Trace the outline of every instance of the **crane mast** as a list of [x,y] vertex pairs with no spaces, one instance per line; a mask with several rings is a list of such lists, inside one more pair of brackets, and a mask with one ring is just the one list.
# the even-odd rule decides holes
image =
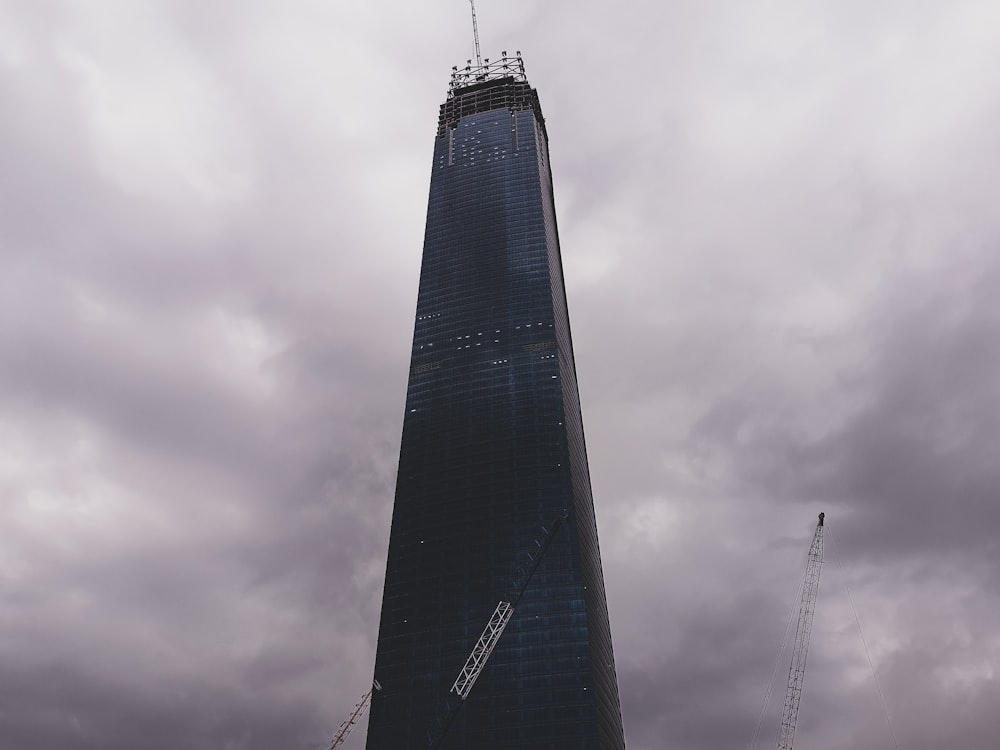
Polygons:
[[817,600],[823,554],[824,513],[820,513],[819,518],[809,551],[801,595],[799,617],[794,641],[784,705],[782,713],[777,746],[778,750],[791,750],[795,731],[807,659],[810,638]]
[[[445,713],[438,716],[435,725],[428,734],[430,750],[439,748],[452,723],[469,695],[474,684],[485,668],[488,660],[506,627],[560,527],[568,521],[568,514],[565,510],[547,527],[543,526],[541,536],[534,541],[535,548],[528,556],[527,562],[517,570],[510,595],[507,600],[500,601],[454,683],[443,706]],[[453,692],[458,700],[450,698]]]
[[381,686],[376,679],[371,687],[362,697],[356,705],[350,716],[340,726],[337,733],[332,740],[330,750],[335,750],[340,747],[344,743],[368,708],[370,704],[373,692],[377,690],[381,690]]
[[474,35],[475,48],[477,63],[477,67],[482,68],[482,60],[480,50],[480,44],[479,40],[477,18],[474,0],[470,0]]
[[[485,666],[533,577],[560,527],[568,521],[568,512],[564,510],[548,527],[543,526],[541,535],[534,541],[535,549],[527,555],[528,559],[516,572],[510,595],[506,600],[501,600],[451,688],[443,705],[445,712],[443,716],[439,715],[436,724],[428,734],[429,746],[433,749],[439,746]],[[370,706],[373,693],[383,689],[376,679],[372,687],[362,696],[349,717],[345,720],[332,740],[330,750],[336,750],[341,747]],[[457,696],[457,700],[451,700],[452,693]]]

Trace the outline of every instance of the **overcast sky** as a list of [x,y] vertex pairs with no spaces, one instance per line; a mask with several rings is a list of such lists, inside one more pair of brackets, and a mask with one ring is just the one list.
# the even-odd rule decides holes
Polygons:
[[[748,748],[803,568],[817,512],[828,513],[827,552],[795,746],[820,750],[895,749],[851,604],[856,606],[900,749],[993,748],[1000,733],[1000,502],[1000,5],[993,0],[630,0],[479,0],[483,55],[520,50],[546,113],[570,309],[627,740],[631,750]],[[0,746],[5,750],[316,750],[325,747],[372,677],[435,126],[451,68],[474,53],[467,1],[339,0],[0,0]],[[758,747],[774,746],[788,655],[782,656]],[[363,726],[345,748],[364,748]]]

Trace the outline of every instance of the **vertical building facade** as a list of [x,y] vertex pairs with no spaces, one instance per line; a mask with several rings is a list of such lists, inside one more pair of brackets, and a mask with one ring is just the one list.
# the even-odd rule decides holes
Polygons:
[[434,153],[411,361],[375,669],[380,689],[372,698],[367,750],[425,749],[447,713],[449,690],[499,601],[507,599],[544,526],[566,513],[487,665],[448,730],[441,748],[608,750],[625,747],[561,263],[545,125],[537,93],[526,80],[521,58],[504,55],[500,61],[453,71],[449,94],[441,107]]

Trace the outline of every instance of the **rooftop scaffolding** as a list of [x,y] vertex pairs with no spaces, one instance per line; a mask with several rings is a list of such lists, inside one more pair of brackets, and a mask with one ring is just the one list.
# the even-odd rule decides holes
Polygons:
[[537,93],[528,83],[520,50],[512,58],[504,51],[500,60],[492,62],[487,57],[481,66],[472,64],[471,59],[463,70],[453,66],[447,99],[440,108],[437,137],[443,137],[449,128],[455,128],[463,117],[488,111],[505,108],[512,112],[530,110],[534,112],[537,121],[544,133],[545,126]]
[[491,62],[489,58],[485,58],[481,64],[476,64],[470,59],[464,69],[453,65],[449,87],[449,97],[455,94],[456,90],[482,82],[507,78],[512,78],[517,81],[527,82],[520,50],[510,57],[505,49],[500,60]]

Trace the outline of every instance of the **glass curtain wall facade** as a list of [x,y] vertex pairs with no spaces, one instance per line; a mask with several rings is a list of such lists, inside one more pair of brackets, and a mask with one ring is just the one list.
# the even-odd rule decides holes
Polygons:
[[425,749],[447,707],[448,692],[499,601],[511,599],[514,583],[543,529],[565,510],[569,521],[560,527],[488,663],[444,738],[441,748],[543,748],[585,750],[625,747],[561,264],[545,126],[537,94],[524,77],[520,57],[506,58],[503,62],[453,73],[452,87],[441,111],[434,153],[409,379],[375,669],[380,689],[372,698],[367,750]]

